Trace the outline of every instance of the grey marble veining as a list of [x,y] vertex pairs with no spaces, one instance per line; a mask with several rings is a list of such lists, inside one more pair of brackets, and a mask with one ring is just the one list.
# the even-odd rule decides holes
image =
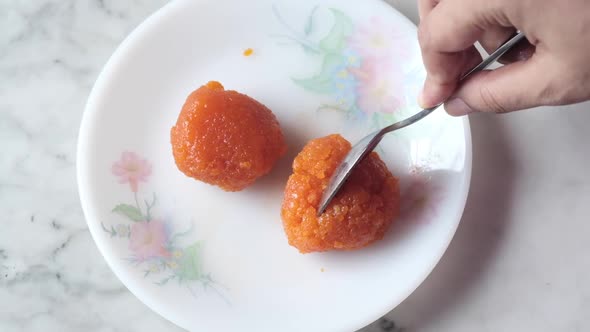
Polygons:
[[[75,179],[75,149],[78,127],[87,96],[98,73],[114,49],[130,31],[148,15],[164,4],[166,0],[0,0],[0,331],[126,331],[181,331],[139,302],[114,276],[98,252],[87,230],[79,204]],[[443,260],[423,285],[400,306],[361,332],[427,331],[589,331],[590,323],[586,318],[590,308],[590,266],[588,258],[590,227],[590,181],[587,170],[590,154],[586,146],[590,139],[588,103],[566,108],[534,111],[499,117],[480,115],[472,117],[474,144],[474,178],[466,211],[460,228]],[[392,4],[416,21],[415,2],[410,0],[389,0]]]
[[149,14],[165,3],[165,1],[84,1],[38,0],[32,1],[0,0],[0,166],[0,207],[2,230],[0,234],[0,331],[175,331],[179,329],[153,313],[128,292],[109,270],[93,243],[85,224],[77,195],[75,176],[75,149],[78,127],[87,96],[99,71],[117,45],[128,32]]

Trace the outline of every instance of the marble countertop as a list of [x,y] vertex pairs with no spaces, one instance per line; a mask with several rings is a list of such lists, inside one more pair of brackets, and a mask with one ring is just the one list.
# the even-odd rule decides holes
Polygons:
[[[75,178],[75,150],[78,127],[87,96],[101,68],[115,48],[130,31],[148,15],[168,1],[164,0],[36,0],[32,1],[0,0],[0,280],[0,331],[102,331],[181,331],[140,303],[116,278],[97,250],[87,229],[79,203]],[[575,106],[537,110],[501,116],[479,115],[471,117],[474,145],[474,164],[472,188],[461,225],[448,251],[426,282],[400,306],[361,332],[403,331],[588,331],[590,306],[590,240],[590,179],[588,175],[590,131],[590,103]],[[416,22],[415,0],[388,0]]]

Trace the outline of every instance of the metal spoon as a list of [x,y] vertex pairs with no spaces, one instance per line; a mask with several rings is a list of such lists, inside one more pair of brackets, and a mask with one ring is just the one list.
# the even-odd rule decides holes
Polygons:
[[[338,167],[332,176],[327,187],[324,191],[318,212],[318,216],[322,214],[343,185],[352,172],[356,165],[368,155],[379,143],[385,134],[408,126],[422,119],[431,113],[444,103],[442,103],[430,108],[425,109],[406,119],[386,127],[367,136],[354,145],[350,151]],[[461,77],[460,81],[464,80],[472,74],[480,71],[486,68],[498,59],[526,37],[519,31],[515,36],[511,38],[502,45],[479,64]]]

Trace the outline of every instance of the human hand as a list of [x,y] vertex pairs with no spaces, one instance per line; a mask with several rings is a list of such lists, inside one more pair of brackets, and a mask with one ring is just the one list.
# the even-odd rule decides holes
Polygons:
[[[444,105],[450,115],[463,115],[473,112],[491,112],[504,113],[544,105],[563,105],[590,100],[590,1],[580,0],[419,0],[420,23],[419,30],[419,40],[427,73],[427,78],[419,102],[425,109],[450,98]],[[460,76],[482,61],[474,45],[478,40],[487,52],[491,53],[512,35],[516,30],[522,31],[532,46],[514,53],[508,64],[500,68],[477,73],[459,85]]]

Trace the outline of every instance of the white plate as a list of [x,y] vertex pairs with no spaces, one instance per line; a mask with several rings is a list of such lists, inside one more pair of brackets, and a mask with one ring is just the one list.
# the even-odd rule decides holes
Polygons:
[[[382,1],[335,0],[275,1],[210,0],[206,1],[173,1],[142,24],[117,50],[99,77],[89,99],[80,131],[78,155],[78,179],[82,205],[94,240],[114,272],[135,295],[155,311],[184,328],[195,331],[352,331],[370,323],[400,303],[422,282],[440,258],[456,230],[466,200],[471,168],[471,148],[468,122],[449,117],[441,109],[417,125],[387,136],[378,152],[402,182],[403,216],[381,242],[359,251],[301,255],[287,243],[280,219],[280,204],[293,157],[309,139],[338,132],[353,142],[373,129],[417,112],[415,100],[424,76],[414,25]],[[211,79],[258,99],[276,113],[291,148],[272,173],[242,192],[230,193],[185,177],[174,165],[168,134],[188,93]],[[246,58],[244,49],[252,47],[254,54]]]

